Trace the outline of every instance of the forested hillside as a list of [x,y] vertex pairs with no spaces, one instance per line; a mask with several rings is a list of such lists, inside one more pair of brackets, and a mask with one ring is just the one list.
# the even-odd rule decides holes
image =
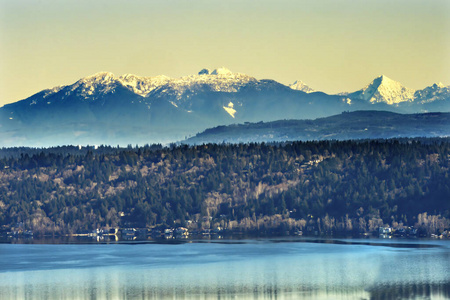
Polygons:
[[267,142],[325,140],[383,139],[406,137],[412,138],[419,137],[443,137],[450,136],[450,113],[401,114],[384,111],[355,111],[313,120],[280,120],[272,122],[265,122],[238,124],[217,127],[208,129],[182,142],[192,144],[214,143]]
[[441,231],[449,227],[450,209],[450,191],[449,168],[450,146],[448,139],[425,140],[420,141],[408,140],[320,142],[297,142],[278,144],[234,144],[170,147],[152,146],[123,149],[105,148],[81,150],[72,147],[67,155],[62,148],[40,151],[26,148],[15,151],[14,158],[6,148],[0,161],[0,223],[5,230],[20,226],[37,234],[50,233],[73,233],[104,227],[165,227],[184,226],[190,229],[222,228],[230,231],[267,232],[297,230],[325,232],[370,232],[385,224],[410,226],[415,225],[429,232]]

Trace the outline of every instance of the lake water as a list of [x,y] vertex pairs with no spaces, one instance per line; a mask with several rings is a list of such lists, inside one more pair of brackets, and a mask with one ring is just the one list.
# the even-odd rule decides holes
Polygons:
[[101,244],[0,244],[0,299],[223,299],[450,299],[450,241],[334,240],[280,240],[257,240],[185,243],[178,244],[134,243]]

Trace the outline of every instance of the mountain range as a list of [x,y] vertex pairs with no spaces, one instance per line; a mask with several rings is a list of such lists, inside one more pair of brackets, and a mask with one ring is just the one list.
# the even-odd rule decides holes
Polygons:
[[77,144],[100,145],[162,143],[172,142],[186,138],[206,129],[220,125],[249,122],[266,122],[287,119],[312,119],[338,114],[344,111],[369,110],[381,110],[399,113],[442,112],[450,112],[450,87],[437,84],[415,91],[407,88],[385,76],[378,77],[366,87],[356,92],[333,95],[315,91],[299,80],[288,86],[269,79],[259,80],[251,76],[239,73],[234,73],[224,67],[212,70],[202,69],[198,74],[177,78],[171,78],[163,75],[154,77],[142,77],[130,74],[119,76],[104,71],[81,79],[71,85],[61,86],[39,92],[26,99],[0,107],[0,146],[43,146]]

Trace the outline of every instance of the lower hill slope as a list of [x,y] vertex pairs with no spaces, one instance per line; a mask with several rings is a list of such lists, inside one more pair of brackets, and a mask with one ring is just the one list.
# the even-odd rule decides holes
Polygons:
[[198,134],[182,142],[190,144],[215,143],[268,142],[303,140],[321,140],[378,139],[409,137],[441,137],[450,136],[450,113],[401,114],[384,111],[358,111],[354,112],[347,112],[329,117],[312,120],[282,120],[271,122],[246,123],[215,127]]

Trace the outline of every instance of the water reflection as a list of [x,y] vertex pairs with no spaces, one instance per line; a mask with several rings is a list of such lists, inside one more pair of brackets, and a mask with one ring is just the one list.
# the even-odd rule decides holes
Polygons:
[[268,243],[259,242],[238,244],[122,245],[0,245],[0,299],[169,299],[414,299],[419,298],[450,299],[450,253],[448,245],[443,243],[431,248],[374,247],[369,245],[300,243]]
[[286,286],[274,284],[249,286],[237,283],[229,286],[224,286],[219,283],[210,286],[198,285],[191,286],[175,284],[169,287],[158,286],[159,280],[142,284],[142,280],[135,281],[130,278],[125,278],[116,273],[107,275],[93,272],[85,281],[81,282],[71,280],[72,274],[68,273],[65,275],[66,279],[57,283],[49,282],[36,285],[32,283],[16,286],[2,287],[0,294],[2,299],[137,299],[266,299],[381,299],[450,299],[450,282],[438,283],[415,283],[383,284],[366,288],[362,287],[328,286],[311,286],[299,284],[295,286]]
[[450,299],[450,281],[440,283],[420,284],[415,283],[403,284],[392,284],[382,285],[377,287],[373,287],[368,290],[370,294],[370,299],[376,300],[393,299]]

